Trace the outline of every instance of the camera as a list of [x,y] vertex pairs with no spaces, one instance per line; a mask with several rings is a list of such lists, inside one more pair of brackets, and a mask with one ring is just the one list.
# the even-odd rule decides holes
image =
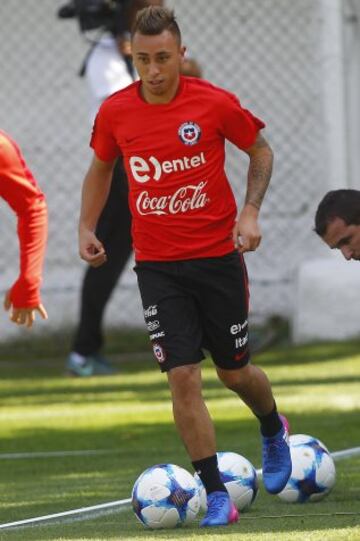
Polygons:
[[58,17],[62,19],[77,18],[81,31],[84,32],[94,30],[100,28],[116,33],[121,25],[122,18],[122,13],[127,0],[71,0],[58,9]]

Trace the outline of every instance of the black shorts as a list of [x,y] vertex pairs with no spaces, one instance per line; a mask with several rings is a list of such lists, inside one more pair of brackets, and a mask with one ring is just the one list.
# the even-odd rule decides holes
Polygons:
[[204,357],[203,348],[209,351],[215,364],[222,369],[236,369],[245,366],[249,361],[248,338],[248,286],[247,273],[243,257],[235,252],[220,257],[166,262],[137,262],[134,269],[137,274],[138,282],[144,310],[144,317],[153,347],[154,353],[162,372],[168,371],[172,368],[200,362]]

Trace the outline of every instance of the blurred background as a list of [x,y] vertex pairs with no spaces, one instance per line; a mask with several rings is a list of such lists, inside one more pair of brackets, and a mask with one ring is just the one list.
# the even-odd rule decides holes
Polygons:
[[[275,317],[289,322],[294,339],[298,341],[321,337],[340,338],[357,333],[360,322],[347,328],[346,316],[337,337],[338,321],[332,329],[330,321],[316,334],[317,316],[313,309],[308,317],[306,299],[318,308],[323,300],[316,299],[318,284],[311,271],[301,275],[302,269],[311,262],[336,261],[336,280],[333,274],[329,287],[332,292],[342,281],[340,272],[354,268],[351,262],[343,263],[325,247],[312,231],[316,207],[325,192],[334,188],[347,187],[360,188],[360,109],[359,98],[360,76],[360,0],[230,0],[169,0],[164,4],[175,9],[189,53],[202,65],[203,77],[236,93],[244,105],[267,122],[265,134],[275,152],[275,167],[272,182],[261,212],[263,243],[257,252],[246,256],[250,276],[251,294],[251,317],[255,323],[263,324]],[[59,19],[57,13],[64,0],[0,0],[0,47],[0,126],[17,140],[29,165],[47,197],[50,215],[50,229],[42,295],[49,314],[49,321],[36,326],[35,332],[44,334],[74,326],[78,317],[79,293],[84,267],[77,254],[77,229],[81,184],[92,154],[88,146],[91,129],[87,86],[78,73],[91,44],[75,19]],[[139,297],[131,261],[117,288],[107,309],[105,323],[107,328],[144,327]],[[2,295],[17,274],[18,250],[15,232],[15,216],[0,200],[0,287]],[[240,205],[243,198],[246,181],[247,158],[229,145],[227,165],[228,174]],[[0,341],[23,336],[27,332],[9,323],[6,314],[0,313]],[[327,284],[327,271],[332,265],[326,267],[320,283]]]

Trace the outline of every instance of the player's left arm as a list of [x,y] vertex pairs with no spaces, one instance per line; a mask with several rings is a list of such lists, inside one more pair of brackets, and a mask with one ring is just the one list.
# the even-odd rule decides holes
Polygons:
[[261,241],[261,232],[258,221],[259,211],[269,184],[272,172],[273,160],[273,153],[271,147],[262,135],[258,133],[254,144],[244,151],[248,154],[250,159],[248,171],[247,186],[247,190],[244,205],[235,224],[233,231],[233,237],[235,248],[241,253],[256,250]]

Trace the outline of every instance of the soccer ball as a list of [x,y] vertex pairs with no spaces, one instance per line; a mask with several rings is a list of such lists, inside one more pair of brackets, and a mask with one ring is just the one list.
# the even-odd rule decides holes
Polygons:
[[290,436],[289,440],[292,463],[292,471],[290,479],[284,489],[277,495],[284,501],[290,503],[298,502],[303,503],[310,501],[318,501],[324,498],[331,490],[335,484],[336,472],[334,462],[326,446],[318,439],[314,437],[302,434],[299,434]]
[[192,475],[184,469],[176,465],[170,464],[159,464],[146,469],[135,482],[132,492],[132,504],[135,514],[142,524],[152,529],[169,528],[173,528],[194,520],[200,508],[200,504],[199,489]]
[[328,454],[330,452],[329,451],[325,444],[319,439],[313,436],[308,435],[304,434],[293,434],[295,435],[290,435],[289,440],[290,444],[295,445],[311,443],[313,446],[316,443],[324,449],[325,449]]
[[[231,499],[239,511],[247,510],[251,505],[255,499],[258,492],[258,481],[256,471],[251,463],[246,458],[239,454],[232,452],[217,452],[218,464],[221,479],[225,485]],[[206,512],[207,506],[206,491],[197,473],[194,477],[200,488],[200,495],[201,509]]]

